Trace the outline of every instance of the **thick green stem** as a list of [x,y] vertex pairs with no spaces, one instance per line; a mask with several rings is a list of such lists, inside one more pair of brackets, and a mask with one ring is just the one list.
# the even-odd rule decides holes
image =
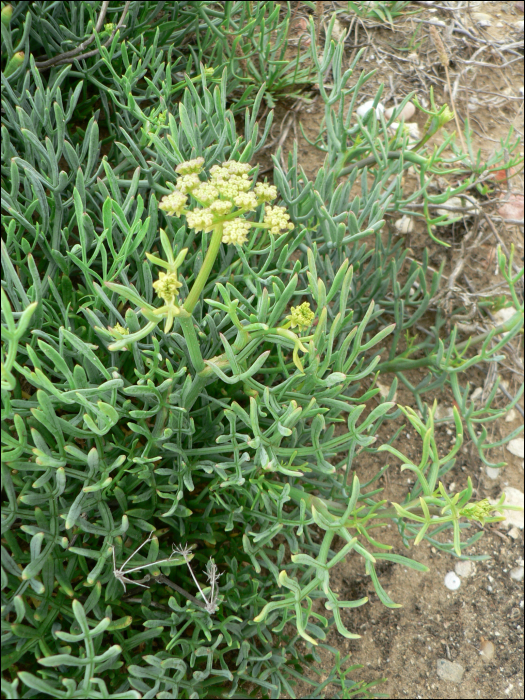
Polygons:
[[202,372],[206,367],[202,355],[199,342],[194,327],[192,313],[196,305],[199,300],[204,287],[208,279],[219,251],[223,233],[223,227],[221,222],[214,230],[204,261],[190,292],[183,306],[183,308],[187,315],[183,314],[178,318],[186,341],[191,362],[194,368],[197,373]]
[[217,226],[213,232],[210,244],[201,268],[190,292],[184,304],[184,309],[191,314],[197,303],[210,274],[219,251],[223,233],[222,223]]

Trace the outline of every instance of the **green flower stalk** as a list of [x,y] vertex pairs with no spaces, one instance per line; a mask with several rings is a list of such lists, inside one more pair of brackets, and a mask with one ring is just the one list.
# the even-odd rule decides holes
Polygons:
[[[213,232],[202,267],[181,309],[175,302],[180,284],[176,278],[176,270],[172,271],[170,276],[165,273],[155,284],[157,292],[167,303],[167,308],[172,316],[178,316],[195,370],[203,373],[205,366],[191,316],[211,272],[221,244],[241,246],[247,243],[251,228],[267,229],[273,235],[289,232],[294,228],[284,207],[272,206],[266,204],[277,198],[277,188],[264,182],[255,184],[248,174],[251,169],[250,164],[233,161],[227,161],[211,167],[209,181],[200,180],[205,163],[203,156],[178,164],[176,171],[179,177],[172,192],[162,198],[159,207],[168,216],[185,217],[188,226],[196,231]],[[262,205],[266,205],[262,222],[246,217]],[[144,313],[150,321],[158,311]],[[159,265],[158,259],[148,258]],[[294,351],[294,361],[297,354],[297,346]]]

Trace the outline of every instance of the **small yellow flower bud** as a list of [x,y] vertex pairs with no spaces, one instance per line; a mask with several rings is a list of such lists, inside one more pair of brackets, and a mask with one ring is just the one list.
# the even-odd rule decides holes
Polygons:
[[153,285],[159,297],[168,303],[173,302],[179,291],[178,291],[182,284],[178,281],[177,274],[173,273],[167,273],[159,272],[159,278]]
[[224,216],[230,212],[233,206],[231,202],[226,200],[217,200],[211,204],[209,208],[215,213],[219,216]]
[[128,328],[124,328],[120,323],[116,323],[110,330],[115,332],[121,335],[128,335],[130,331],[129,330]]
[[299,306],[295,307],[291,307],[291,314],[285,318],[290,322],[290,328],[298,327],[300,331],[306,330],[311,324],[315,316],[314,312],[311,310],[309,302],[304,302]]
[[469,504],[460,510],[460,515],[471,520],[477,520],[483,524],[484,524],[486,518],[490,517],[492,512],[495,510],[495,507],[489,503],[488,499],[482,499],[481,501]]
[[208,205],[215,201],[219,194],[218,190],[210,183],[201,183],[197,188],[192,191],[192,196],[202,203]]

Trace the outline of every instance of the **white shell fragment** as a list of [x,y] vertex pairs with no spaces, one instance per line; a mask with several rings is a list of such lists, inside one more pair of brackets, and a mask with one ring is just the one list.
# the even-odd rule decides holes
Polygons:
[[395,222],[395,227],[398,233],[402,235],[405,235],[412,232],[414,228],[414,223],[412,217],[404,215]]
[[450,590],[456,590],[461,586],[461,581],[454,571],[451,571],[446,574],[444,581],[446,587]]
[[[363,119],[364,119],[366,115],[370,112],[373,107],[374,103],[374,99],[372,99],[365,102],[359,106],[356,110],[357,115]],[[376,110],[376,114],[379,119],[381,113],[385,111],[384,105],[382,103],[378,103]]]
[[495,652],[495,648],[493,643],[487,640],[483,640],[480,646],[480,655],[483,661],[487,663],[491,662],[494,656]]
[[524,437],[519,437],[521,438],[516,438],[510,441],[507,445],[507,450],[514,455],[519,457],[523,459],[525,455],[524,454]]

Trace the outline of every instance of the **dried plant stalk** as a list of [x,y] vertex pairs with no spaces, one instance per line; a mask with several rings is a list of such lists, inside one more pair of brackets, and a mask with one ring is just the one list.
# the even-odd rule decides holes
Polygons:
[[449,64],[449,58],[445,46],[439,33],[435,26],[431,25],[430,28],[430,33],[438,54],[441,63],[445,69],[448,88],[452,108],[459,137],[463,151],[466,153],[467,151],[455,104],[454,97],[452,92],[448,68]]

